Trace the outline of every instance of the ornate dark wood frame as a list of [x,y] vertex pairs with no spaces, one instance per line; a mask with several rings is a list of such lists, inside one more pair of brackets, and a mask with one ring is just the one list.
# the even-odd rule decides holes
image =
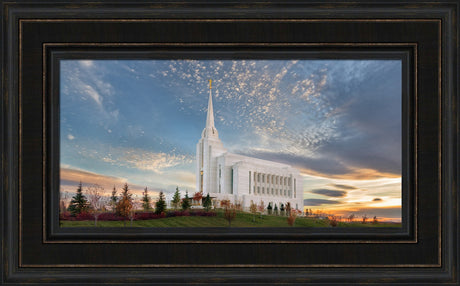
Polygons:
[[[65,3],[53,0],[47,3],[2,1],[2,118],[1,132],[2,172],[2,284],[50,283],[172,283],[230,284],[273,283],[310,284],[407,283],[455,284],[459,282],[458,251],[458,113],[456,106],[458,95],[458,1],[426,2],[342,2],[218,2],[139,2],[117,1]],[[214,230],[203,235],[193,230],[162,230],[162,235],[150,235],[147,230],[118,231],[110,228],[108,234],[88,229],[64,231],[57,226],[53,197],[56,190],[56,139],[55,124],[58,112],[56,75],[58,58],[91,54],[95,57],[154,54],[171,56],[176,50],[178,54],[204,53],[239,54],[253,57],[264,53],[272,56],[280,52],[290,55],[312,52],[340,55],[346,52],[372,54],[396,52],[405,55],[408,71],[403,140],[409,144],[404,156],[403,167],[408,184],[404,191],[406,226],[399,232],[384,230],[373,233],[357,230],[340,233],[324,230],[308,236],[288,230],[281,238],[276,232],[252,230],[228,231]]]

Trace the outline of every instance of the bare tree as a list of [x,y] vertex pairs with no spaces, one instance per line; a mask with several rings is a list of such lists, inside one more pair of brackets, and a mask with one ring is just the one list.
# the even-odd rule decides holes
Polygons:
[[141,201],[134,199],[133,199],[132,203],[132,207],[129,213],[130,224],[132,227],[134,219],[136,214],[136,210],[141,209],[143,207],[143,203]]
[[355,217],[355,216],[353,213],[349,215],[348,218],[347,218],[350,223],[353,222],[353,221]]
[[287,219],[288,225],[293,226],[294,226],[296,219],[298,214],[301,213],[300,211],[296,210],[290,210],[289,215]]
[[66,204],[64,200],[64,199],[61,198],[60,203],[59,210],[60,208],[60,213],[65,213],[67,209]]
[[265,205],[263,200],[261,200],[258,206],[258,210],[260,214],[261,219],[262,217],[263,212],[264,214],[265,209]]
[[86,195],[90,204],[90,211],[92,212],[95,219],[95,226],[97,226],[97,221],[98,217],[102,211],[105,206],[105,202],[103,199],[102,195],[104,191],[104,188],[99,185],[96,184],[89,186],[86,191]]
[[230,228],[231,226],[231,222],[236,216],[236,209],[234,204],[229,204],[224,207],[224,218],[228,221],[229,225]]
[[291,207],[290,202],[287,202],[286,205],[286,215],[289,216],[291,215]]
[[328,218],[329,224],[330,226],[335,227],[338,225],[338,221],[337,216],[329,216]]
[[255,221],[257,210],[258,209],[256,204],[251,200],[250,207],[250,209],[249,207],[251,213],[253,214],[253,222],[255,222]]
[[378,220],[377,216],[374,216],[373,219],[372,224],[378,224]]
[[362,216],[362,224],[365,224],[368,218],[366,214]]
[[110,198],[109,204],[111,207],[112,212],[115,212],[116,210],[116,208],[118,200],[116,188],[114,185],[113,189],[112,194]]

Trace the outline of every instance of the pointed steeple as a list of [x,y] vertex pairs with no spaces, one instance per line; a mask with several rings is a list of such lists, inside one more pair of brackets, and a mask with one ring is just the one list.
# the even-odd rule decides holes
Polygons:
[[212,88],[211,84],[212,80],[209,80],[209,91],[208,108],[207,113],[206,128],[215,128],[214,123],[213,107],[212,102]]
[[212,95],[212,85],[211,87],[212,80],[209,80],[209,91],[208,108],[207,113],[206,126],[203,131],[202,133],[202,137],[205,138],[218,138],[218,133],[214,125],[214,116],[213,112]]

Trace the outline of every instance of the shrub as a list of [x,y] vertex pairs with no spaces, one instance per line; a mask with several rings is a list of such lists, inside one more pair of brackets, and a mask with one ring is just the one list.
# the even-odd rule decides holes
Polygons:
[[94,215],[90,213],[86,212],[81,212],[74,218],[78,221],[89,220],[94,220]]
[[372,224],[378,224],[379,222],[378,223],[378,219],[375,215],[373,218]]
[[338,221],[336,217],[334,216],[330,216],[329,218],[328,216],[329,224],[330,226],[335,227],[338,225]]
[[156,214],[152,212],[143,212],[141,213],[136,213],[135,212],[133,220],[144,220],[157,219],[161,217],[161,215],[160,214]]
[[293,216],[289,216],[287,219],[287,221],[289,226],[293,226],[295,222],[296,218]]
[[272,209],[273,209],[272,207],[272,203],[271,202],[268,204],[267,211],[270,216],[272,213]]
[[59,218],[60,216],[60,220],[67,220],[71,221],[75,220],[75,217],[73,216],[72,215],[70,212],[67,211],[65,212],[60,213]]
[[[217,215],[215,212],[209,211],[210,212],[198,210],[200,211],[173,211],[163,212],[159,214],[152,212],[137,212],[133,214],[133,220],[147,220],[165,218],[170,217],[193,216],[211,217]],[[89,220],[94,220],[94,217],[91,213],[83,212],[76,216],[72,216],[70,212],[64,212],[60,214],[60,220],[76,221]],[[101,213],[98,218],[98,221],[123,221],[128,218],[120,216],[115,213]]]
[[287,219],[287,221],[290,226],[294,226],[296,218],[297,218],[298,214],[302,213],[301,212],[297,210],[292,210],[292,212],[291,210]]
[[224,210],[224,217],[229,223],[229,227],[231,227],[231,222],[236,216],[236,209],[231,205],[230,207],[226,207]]
[[99,215],[98,220],[101,221],[120,221],[126,219],[123,217],[119,216],[114,213],[103,213]]

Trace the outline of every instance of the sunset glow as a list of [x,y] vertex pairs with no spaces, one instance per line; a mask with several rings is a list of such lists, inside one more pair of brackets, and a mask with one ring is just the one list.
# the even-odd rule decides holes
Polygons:
[[80,180],[84,186],[100,184],[109,196],[114,186],[118,191],[126,181],[137,199],[146,186],[154,199],[162,190],[169,199],[178,185],[183,194],[195,192],[195,148],[204,126],[206,118],[208,79],[213,79],[215,125],[227,149],[233,153],[288,164],[299,169],[303,177],[304,208],[345,217],[353,213],[358,217],[365,215],[383,220],[401,221],[401,62],[397,60],[111,60],[62,60],[61,65],[60,85],[61,129],[61,195],[70,200]]

